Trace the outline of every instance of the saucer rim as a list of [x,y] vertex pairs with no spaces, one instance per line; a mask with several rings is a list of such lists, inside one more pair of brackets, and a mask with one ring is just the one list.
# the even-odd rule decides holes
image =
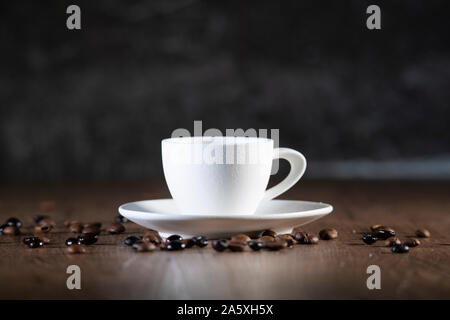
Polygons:
[[312,217],[317,216],[321,217],[330,214],[334,209],[332,205],[322,202],[299,200],[277,199],[268,200],[271,202],[293,202],[315,204],[323,205],[323,207],[308,210],[291,212],[282,212],[266,214],[243,214],[223,215],[201,214],[165,213],[161,213],[146,211],[139,211],[125,208],[126,206],[146,202],[173,202],[173,198],[162,198],[156,199],[135,201],[122,204],[118,209],[119,213],[125,216],[131,214],[133,218],[146,219],[150,218],[158,220],[178,220],[182,219],[197,220],[195,219],[208,220],[273,220],[306,217]]

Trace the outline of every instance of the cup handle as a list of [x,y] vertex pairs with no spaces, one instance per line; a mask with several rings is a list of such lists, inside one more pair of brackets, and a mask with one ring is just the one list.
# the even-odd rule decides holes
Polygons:
[[295,185],[305,172],[307,163],[305,157],[299,152],[292,149],[286,148],[275,148],[273,155],[273,159],[284,159],[288,161],[290,165],[290,171],[287,177],[282,181],[278,184],[265,191],[263,201],[270,200],[280,195]]

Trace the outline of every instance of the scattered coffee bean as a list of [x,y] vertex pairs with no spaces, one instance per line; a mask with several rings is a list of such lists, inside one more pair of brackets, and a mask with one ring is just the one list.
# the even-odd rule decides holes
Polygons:
[[228,247],[231,251],[236,252],[240,252],[244,251],[246,246],[246,242],[236,240],[232,240],[228,242]]
[[247,235],[245,234],[238,234],[236,235],[235,235],[231,237],[231,241],[239,242],[243,242],[246,243],[252,239]]
[[120,223],[124,223],[128,222],[128,219],[122,216],[123,215],[119,215],[115,217],[114,221]]
[[206,237],[202,236],[197,236],[193,238],[192,239],[192,240],[196,246],[202,248],[208,245],[208,239]]
[[139,252],[150,252],[155,250],[156,248],[156,247],[153,243],[147,242],[140,242],[136,247],[135,249]]
[[66,246],[69,246],[73,244],[78,244],[78,239],[76,238],[67,238],[65,242]]
[[135,242],[142,240],[142,238],[137,236],[131,236],[127,237],[124,241],[124,244],[128,246],[132,246]]
[[113,223],[107,227],[107,231],[111,234],[119,234],[124,232],[125,231],[125,227],[120,223],[115,222]]
[[393,237],[389,238],[385,241],[385,245],[389,247],[395,246],[396,245],[400,245],[402,242],[396,237]]
[[157,245],[161,244],[163,241],[163,240],[157,231],[151,230],[144,234],[143,239],[144,242],[149,242],[153,243]]
[[140,244],[145,242],[141,240],[138,240],[134,242],[131,246],[133,249],[137,249]]
[[98,239],[98,235],[96,234],[91,234],[87,233],[89,234],[83,234],[77,237],[77,240],[78,244],[85,245],[90,245],[95,243]]
[[79,222],[74,222],[69,225],[69,231],[73,233],[80,233],[82,229],[82,224]]
[[376,231],[380,229],[384,229],[389,227],[379,224],[375,224],[370,227],[371,231]]
[[38,237],[34,237],[30,240],[29,240],[27,244],[29,248],[38,248],[43,246],[44,245],[43,241],[39,238]]
[[363,242],[370,245],[374,243],[378,240],[374,235],[370,234],[367,234],[362,237]]
[[293,236],[294,238],[297,242],[298,243],[302,244],[304,241],[305,237],[309,236],[308,235],[308,233],[302,231],[298,231],[296,232],[295,232]]
[[281,234],[283,235],[278,235],[273,239],[278,240],[282,240],[287,242],[287,246],[290,247],[292,247],[296,242],[291,234]]
[[391,229],[378,229],[371,234],[378,239],[385,240],[396,235],[395,231]]
[[174,234],[174,235],[169,236],[166,240],[168,242],[176,241],[180,241],[184,239],[179,235]]
[[261,237],[264,236],[268,236],[275,237],[277,235],[276,232],[275,232],[272,230],[264,230],[266,231],[262,232]]
[[20,234],[20,229],[15,226],[5,225],[7,226],[3,227],[2,234],[7,235],[16,235]]
[[256,240],[252,240],[248,242],[248,245],[252,250],[257,251],[258,251],[264,247],[265,245],[264,243]]
[[416,231],[416,235],[419,237],[424,238],[429,238],[431,235],[430,231],[426,229],[419,229]]
[[319,238],[317,236],[311,235],[307,235],[309,236],[305,237],[302,243],[305,244],[307,244],[314,245],[319,243]]
[[396,245],[391,248],[391,251],[394,253],[405,253],[409,252],[409,246],[405,244],[399,244],[401,245]]
[[228,241],[225,239],[222,239],[218,240],[214,240],[212,243],[212,247],[217,251],[221,252],[227,249],[228,247]]
[[263,236],[257,239],[257,240],[265,244],[265,243],[274,241],[275,239],[274,237],[268,236]]
[[36,225],[34,229],[36,233],[47,233],[51,231],[53,227],[50,225]]
[[279,239],[275,239],[274,241],[268,242],[265,244],[265,248],[269,249],[274,251],[286,248],[288,245],[286,241]]
[[95,225],[85,225],[82,229],[82,231],[80,231],[84,234],[89,233],[97,234],[100,234],[101,230],[100,227],[99,227]]
[[18,228],[21,228],[22,226],[22,222],[18,219],[14,217],[9,218],[6,222],[6,224],[10,226],[14,226]]
[[82,246],[78,244],[73,244],[67,247],[68,254],[78,254],[85,253],[86,251],[86,249]]
[[26,237],[23,239],[23,243],[27,245],[30,243],[30,242],[39,240],[39,238],[37,237]]
[[338,231],[335,229],[331,228],[327,228],[320,231],[319,234],[320,239],[325,240],[330,240],[338,238]]
[[420,245],[421,243],[419,239],[415,238],[412,238],[408,240],[405,244],[411,248],[411,247],[415,247]]
[[54,227],[56,227],[56,223],[51,219],[49,217],[45,217],[42,219],[38,221],[40,222],[36,223],[40,226],[49,226],[53,228]]
[[34,222],[37,224],[42,220],[46,218],[50,218],[48,216],[44,215],[37,215],[33,217]]
[[185,249],[186,246],[183,240],[176,240],[176,239],[166,243],[165,249],[170,251],[174,251],[181,250]]

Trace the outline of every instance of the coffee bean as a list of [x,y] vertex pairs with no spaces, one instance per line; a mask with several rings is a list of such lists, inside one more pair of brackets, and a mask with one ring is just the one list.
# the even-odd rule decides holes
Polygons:
[[208,245],[208,239],[206,237],[202,236],[197,236],[193,238],[192,239],[195,245],[201,248],[202,248]]
[[47,233],[51,231],[53,227],[50,225],[36,225],[34,229],[36,233]]
[[319,243],[319,238],[316,236],[312,235],[308,235],[308,236],[304,238],[303,243],[304,244],[309,244],[314,245]]
[[42,219],[38,221],[40,222],[36,223],[40,226],[49,226],[53,228],[54,227],[56,227],[56,223],[51,219],[49,217],[45,217]]
[[286,241],[280,239],[276,240],[278,239],[275,240],[270,242],[267,242],[264,247],[270,250],[274,250],[272,251],[283,249],[287,247],[288,245]]
[[33,219],[36,224],[37,224],[42,220],[46,218],[50,218],[48,216],[44,215],[35,215],[37,216],[33,216]]
[[95,226],[97,225],[85,225],[82,229],[82,231],[80,231],[84,234],[89,233],[97,234],[100,234],[101,230],[100,227]]
[[218,240],[214,240],[212,243],[212,247],[217,251],[221,252],[227,249],[228,247],[228,241],[225,239],[222,239]]
[[374,235],[370,234],[367,234],[362,237],[363,242],[370,245],[374,243],[378,240]]
[[302,231],[299,231],[295,232],[293,236],[294,238],[297,242],[297,243],[301,243],[300,244],[304,242],[305,237],[309,236],[308,235],[308,233]]
[[390,228],[384,225],[379,224],[375,224],[370,227],[371,231],[376,231],[380,229],[383,229]]
[[73,244],[69,246],[68,246],[67,250],[69,254],[81,254],[86,252],[86,249],[82,246],[78,244]]
[[292,235],[288,234],[281,234],[283,235],[278,235],[273,239],[278,240],[282,240],[287,242],[287,246],[290,247],[292,247],[296,242],[293,237]]
[[420,245],[421,243],[419,239],[415,238],[412,238],[408,240],[405,244],[411,248],[411,247],[415,247]]
[[171,251],[181,250],[185,249],[186,246],[183,240],[179,240],[175,239],[167,243],[165,249]]
[[179,235],[175,234],[170,236],[166,239],[167,242],[176,241],[180,241],[184,239]]
[[157,231],[152,230],[147,232],[146,232],[143,237],[143,241],[145,242],[149,242],[153,243],[157,245],[161,244],[163,241],[163,240]]
[[156,247],[153,243],[145,242],[140,242],[136,247],[135,249],[139,252],[150,252],[155,250],[156,248]]
[[395,245],[400,245],[401,243],[400,239],[399,239],[396,237],[390,237],[392,238],[388,238],[385,242],[385,245],[389,247],[391,247]]
[[34,248],[32,249],[42,247],[44,243],[43,242],[42,240],[36,237],[32,237],[34,238],[30,240],[27,244],[29,248]]
[[100,229],[102,225],[102,223],[100,222],[88,222],[90,223],[85,223],[83,224],[83,228],[95,228]]
[[122,216],[123,215],[119,215],[115,217],[114,221],[120,223],[124,223],[128,222],[128,219]]
[[86,245],[90,245],[95,243],[96,241],[97,243],[98,238],[97,234],[92,234],[87,233],[89,234],[84,234],[77,237],[78,244]]
[[394,253],[405,253],[409,252],[409,246],[408,246],[405,244],[399,244],[401,245],[396,245],[391,248],[391,251]]
[[73,233],[80,233],[82,229],[82,224],[79,222],[74,222],[69,225],[69,231]]
[[26,237],[23,239],[23,243],[27,245],[32,241],[35,241],[39,239],[38,237]]
[[235,235],[231,237],[231,241],[241,242],[245,242],[246,243],[252,239],[247,235],[245,234],[238,234],[236,235]]
[[275,232],[272,230],[264,230],[266,231],[262,232],[261,237],[264,236],[270,236],[275,237],[277,235],[276,232]]
[[134,242],[131,246],[133,249],[137,249],[140,244],[145,242],[141,240],[138,240]]
[[18,228],[21,228],[22,226],[22,222],[18,219],[14,217],[9,218],[6,222],[6,224],[10,226],[14,226]]
[[429,238],[431,235],[430,231],[426,229],[419,229],[416,231],[416,235],[419,237],[424,238]]
[[7,224],[4,224],[0,225],[0,234],[4,234],[3,233],[4,228],[8,226]]
[[275,238],[270,236],[263,236],[257,239],[260,242],[264,243],[264,244],[268,242],[271,242],[275,240]]
[[115,222],[108,226],[106,230],[111,234],[119,234],[124,232],[125,231],[125,227],[120,223]]
[[253,240],[252,240],[248,242],[248,245],[252,250],[257,251],[258,251],[264,247],[265,245],[264,243],[259,241]]
[[7,235],[16,235],[20,234],[20,230],[16,226],[12,226],[6,225],[7,226],[3,227],[2,234]]
[[78,244],[78,239],[76,238],[67,238],[65,242],[66,246],[69,246],[73,244]]
[[326,240],[330,240],[338,238],[338,231],[335,229],[331,228],[327,228],[320,231],[319,234],[320,239]]
[[385,240],[396,235],[395,231],[392,229],[378,229],[371,234],[378,239]]
[[236,252],[240,252],[244,251],[246,246],[246,242],[236,240],[232,240],[228,242],[228,247],[231,251]]
[[142,240],[142,238],[137,236],[131,236],[127,237],[124,241],[124,244],[128,246],[132,246],[135,242]]

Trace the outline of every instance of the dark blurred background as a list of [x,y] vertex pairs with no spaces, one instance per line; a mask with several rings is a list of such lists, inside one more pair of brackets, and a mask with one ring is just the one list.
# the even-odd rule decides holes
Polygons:
[[[203,120],[203,129],[250,128],[280,129],[280,145],[301,150],[309,160],[307,178],[419,178],[450,179],[450,43],[449,39],[450,21],[448,1],[349,1],[298,0],[292,1],[196,1],[192,0],[148,1],[30,1],[0,1],[0,177],[1,181],[31,181],[77,179],[124,179],[161,178],[160,140],[171,135],[175,128],[188,128],[192,133],[194,120]],[[371,3],[381,6],[382,30],[371,31],[366,28],[366,9]],[[82,30],[71,31],[66,28],[66,7],[74,3],[81,7]]]

